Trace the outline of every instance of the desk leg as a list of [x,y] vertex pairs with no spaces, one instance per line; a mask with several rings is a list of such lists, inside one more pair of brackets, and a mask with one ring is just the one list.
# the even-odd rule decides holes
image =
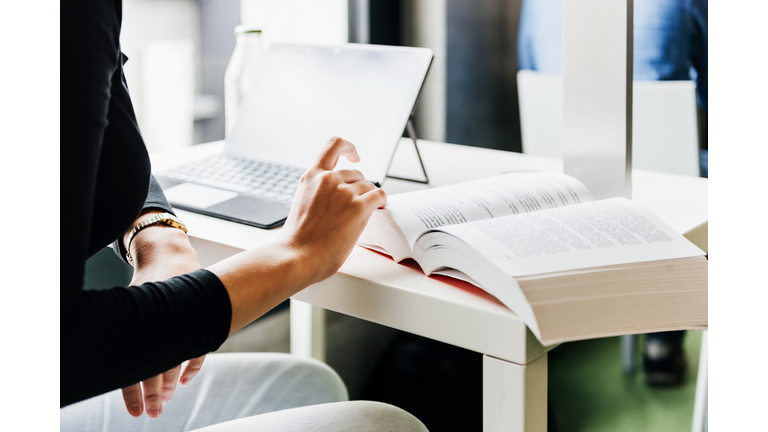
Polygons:
[[523,366],[484,355],[483,360],[483,432],[507,431],[514,432],[547,432],[547,354],[529,364]]
[[304,357],[310,357],[325,362],[325,336],[326,332],[325,319],[325,309],[292,299],[290,301],[290,348],[292,354]]

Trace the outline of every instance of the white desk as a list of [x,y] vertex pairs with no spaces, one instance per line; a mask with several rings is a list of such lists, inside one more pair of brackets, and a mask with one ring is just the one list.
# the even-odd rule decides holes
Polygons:
[[[483,353],[484,431],[546,431],[547,387],[547,352],[553,347],[542,347],[518,317],[494,298],[477,289],[461,283],[451,284],[425,276],[416,268],[398,264],[384,256],[356,247],[338,273],[325,281],[307,288],[293,297],[291,307],[291,346],[294,353],[324,359],[324,308]],[[707,251],[707,180],[703,179],[635,170],[633,174],[633,198],[703,249]],[[562,172],[562,161],[514,153],[424,141],[418,141],[432,187],[472,180],[508,171],[539,171]],[[190,236],[204,267],[245,249],[272,240],[280,229],[263,230],[183,211],[176,210],[190,229]],[[179,153],[152,155],[153,166],[156,171],[222,151],[221,142],[191,147]],[[402,140],[390,172],[418,176],[418,166],[410,142]],[[419,184],[389,179],[382,187],[392,194],[428,187]]]

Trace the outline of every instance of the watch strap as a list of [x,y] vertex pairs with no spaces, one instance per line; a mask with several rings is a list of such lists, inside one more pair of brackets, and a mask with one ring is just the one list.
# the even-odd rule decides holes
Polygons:
[[135,226],[130,232],[128,236],[127,250],[126,257],[129,263],[133,264],[133,257],[131,256],[130,249],[131,244],[136,235],[142,230],[152,225],[160,223],[171,227],[179,229],[185,233],[189,232],[186,227],[177,217],[170,213],[165,212],[163,213],[156,214],[149,218],[144,220]]

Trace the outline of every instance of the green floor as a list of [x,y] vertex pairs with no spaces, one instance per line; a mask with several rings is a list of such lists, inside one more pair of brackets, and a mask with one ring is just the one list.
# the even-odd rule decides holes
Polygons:
[[641,370],[633,376],[625,376],[621,369],[619,338],[606,338],[563,344],[549,354],[549,393],[560,432],[588,431],[592,432],[609,431],[633,432],[638,431],[690,431],[692,419],[701,337],[701,331],[688,331],[684,341],[688,365],[684,383],[680,386],[669,388],[650,387],[643,382]]

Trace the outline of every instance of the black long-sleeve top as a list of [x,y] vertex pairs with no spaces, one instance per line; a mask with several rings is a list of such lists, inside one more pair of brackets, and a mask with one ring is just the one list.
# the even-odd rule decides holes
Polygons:
[[[64,406],[115,389],[133,384],[163,372],[188,359],[205,354],[219,347],[227,337],[231,321],[231,305],[226,289],[213,273],[201,270],[163,282],[85,292],[82,287],[86,259],[126,232],[144,208],[151,207],[171,211],[160,188],[151,178],[149,158],[136,121],[123,74],[123,65],[126,60],[119,47],[122,5],[120,0],[82,0],[61,4],[61,157],[60,366],[60,405]],[[123,242],[117,242],[120,252],[124,256]]]

